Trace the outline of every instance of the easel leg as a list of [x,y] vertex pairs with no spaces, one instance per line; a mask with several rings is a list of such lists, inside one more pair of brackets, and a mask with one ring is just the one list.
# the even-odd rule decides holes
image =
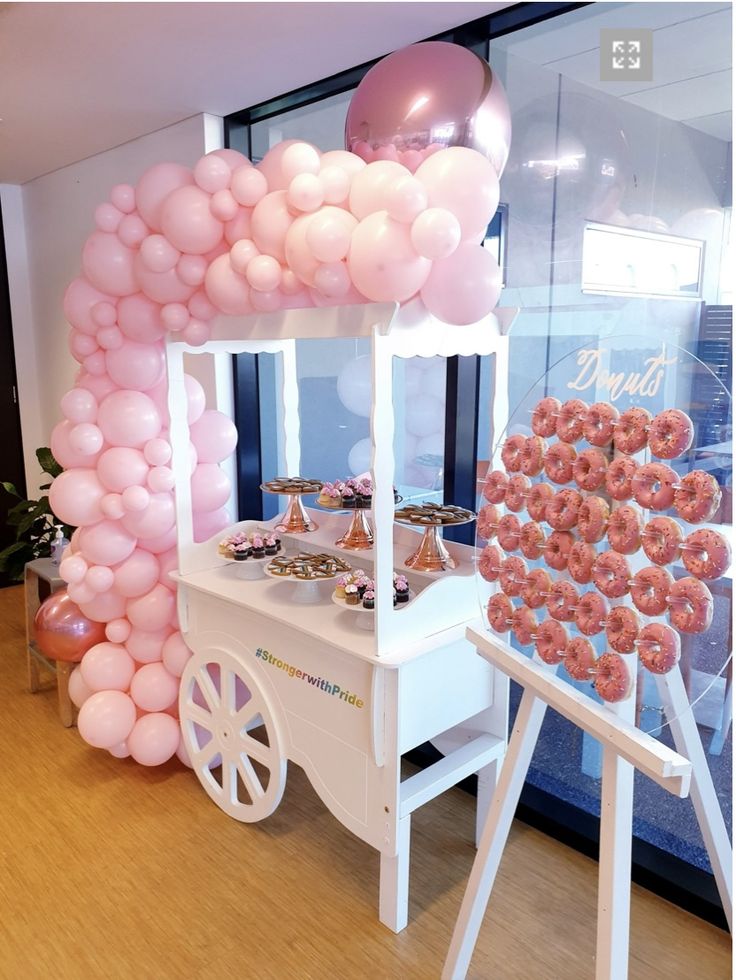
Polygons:
[[497,759],[478,772],[475,832],[475,842],[476,848],[479,846],[483,829],[486,823],[491,803],[498,781],[501,760]]
[[657,679],[657,683],[678,752],[690,760],[692,767],[692,779],[690,793],[729,927],[732,928],[732,850],[727,830],[698,730],[679,670],[675,669]]
[[517,714],[513,732],[488,814],[442,973],[442,980],[462,980],[466,975],[492,889],[521,792],[546,710],[547,704],[525,689]]
[[731,726],[732,716],[732,691],[733,669],[733,658],[731,658],[726,669],[725,679],[724,700],[719,727],[714,733],[708,750],[710,755],[719,755],[721,754]]
[[630,907],[634,769],[631,764],[621,759],[613,748],[604,745],[601,802],[597,937],[596,980],[625,980],[628,974],[629,927]]
[[397,835],[398,852],[395,856],[380,855],[379,900],[379,920],[396,934],[406,927],[408,920],[408,895],[410,852],[410,839],[411,817],[407,816],[399,820]]

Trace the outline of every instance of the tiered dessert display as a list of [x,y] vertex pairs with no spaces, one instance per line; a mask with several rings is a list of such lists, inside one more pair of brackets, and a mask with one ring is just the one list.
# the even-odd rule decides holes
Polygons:
[[398,523],[425,529],[422,539],[416,551],[407,558],[404,563],[406,567],[428,572],[435,572],[457,568],[457,562],[449,553],[439,534],[440,529],[444,527],[456,526],[476,520],[476,515],[469,510],[453,505],[442,505],[426,502],[418,505],[408,505],[397,511],[395,518]]
[[302,500],[303,496],[319,493],[322,486],[321,481],[299,477],[278,477],[273,480],[261,485],[260,489],[264,492],[270,494],[288,494],[288,502],[284,515],[277,526],[279,530],[295,533],[300,533],[317,530],[317,525],[306,513]]

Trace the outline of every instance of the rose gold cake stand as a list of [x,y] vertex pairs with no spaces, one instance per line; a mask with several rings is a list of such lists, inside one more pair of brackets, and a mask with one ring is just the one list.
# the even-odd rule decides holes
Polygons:
[[364,550],[372,548],[374,541],[373,531],[365,509],[360,507],[356,507],[348,530],[335,542],[336,546],[349,550]]
[[282,519],[276,527],[280,531],[299,534],[317,530],[318,525],[310,519],[305,509],[301,498],[306,495],[318,493],[320,491],[308,490],[287,492],[271,489],[263,483],[259,488],[266,493],[288,496],[286,509]]
[[406,567],[421,571],[437,572],[457,568],[457,563],[448,552],[439,533],[441,528],[458,526],[476,520],[476,515],[449,523],[437,521],[431,524],[414,522],[407,518],[396,517],[396,522],[413,528],[424,527],[424,532],[418,548],[403,562]]

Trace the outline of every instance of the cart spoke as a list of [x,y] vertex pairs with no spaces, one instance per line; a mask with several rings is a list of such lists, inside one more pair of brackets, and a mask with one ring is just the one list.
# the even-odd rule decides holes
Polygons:
[[235,676],[232,671],[223,668],[221,671],[221,702],[224,709],[231,714],[235,712]]
[[269,746],[242,732],[240,736],[241,744],[241,752],[267,768],[271,767],[272,752]]
[[214,721],[213,716],[209,712],[197,705],[190,703],[187,707],[186,712],[186,716],[188,720],[198,725],[202,728],[211,733],[214,727]]
[[[251,697],[247,703],[235,713],[235,724],[239,730],[256,727],[250,723],[257,718],[262,718],[262,707],[259,700],[255,697]],[[260,720],[258,724],[263,723]]]
[[218,753],[219,749],[214,739],[210,739],[202,748],[190,752],[190,758],[195,768],[210,768],[210,764]]
[[238,804],[237,789],[237,767],[235,762],[230,759],[224,759],[222,766],[222,786],[224,795],[230,804]]
[[245,754],[241,753],[238,760],[237,767],[246,788],[253,802],[264,797],[265,791],[257,774],[249,758]]
[[210,711],[215,712],[220,705],[220,698],[212,678],[207,668],[208,664],[203,664],[197,672],[197,677],[196,681],[200,691]]

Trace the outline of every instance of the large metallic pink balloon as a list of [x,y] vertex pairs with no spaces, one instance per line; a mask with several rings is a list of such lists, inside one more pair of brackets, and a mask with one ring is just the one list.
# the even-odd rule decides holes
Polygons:
[[105,624],[91,621],[85,616],[64,590],[60,590],[48,597],[40,606],[34,619],[34,635],[36,643],[43,654],[50,659],[69,662],[78,662],[91,647],[105,640]]
[[376,160],[395,160],[414,172],[421,162],[435,151],[451,146],[465,146],[477,150],[489,159],[500,177],[508,157],[511,138],[510,112],[505,92],[497,76],[483,59],[461,46],[445,42],[422,42],[400,50],[384,58],[365,75],[352,98],[346,119],[345,142],[347,148],[369,162]]

